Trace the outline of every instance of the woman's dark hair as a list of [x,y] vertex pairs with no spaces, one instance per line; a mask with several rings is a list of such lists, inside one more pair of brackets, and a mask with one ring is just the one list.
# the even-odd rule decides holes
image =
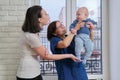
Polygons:
[[55,35],[53,35],[56,30],[56,23],[60,21],[54,21],[52,22],[48,25],[47,32],[47,38],[50,42],[50,39]]
[[41,28],[39,26],[38,18],[41,18],[42,17],[41,10],[42,12],[42,7],[40,6],[34,5],[36,6],[33,6],[27,9],[27,10],[24,23],[22,27],[22,31],[25,32],[35,33],[40,32]]

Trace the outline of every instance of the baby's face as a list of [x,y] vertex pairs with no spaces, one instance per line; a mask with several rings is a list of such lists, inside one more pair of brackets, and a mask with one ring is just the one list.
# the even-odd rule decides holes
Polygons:
[[80,9],[76,12],[76,19],[79,21],[85,20],[87,18],[86,13],[84,10]]

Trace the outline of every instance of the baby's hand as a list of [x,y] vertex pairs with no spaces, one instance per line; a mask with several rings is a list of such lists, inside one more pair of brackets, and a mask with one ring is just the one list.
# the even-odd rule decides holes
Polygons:
[[92,29],[96,27],[97,26],[92,23],[93,22],[88,21],[87,23],[87,27]]
[[89,28],[90,28],[90,25],[87,24],[86,27]]
[[88,25],[92,26],[94,24],[92,22],[88,21],[87,24]]

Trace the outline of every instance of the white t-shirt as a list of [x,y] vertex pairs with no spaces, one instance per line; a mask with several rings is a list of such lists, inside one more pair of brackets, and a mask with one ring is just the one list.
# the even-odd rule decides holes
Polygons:
[[40,64],[37,58],[37,54],[34,52],[32,48],[41,46],[42,45],[38,34],[34,33],[25,32],[24,34],[23,32],[23,34],[20,41],[20,47],[21,45],[20,50],[20,56],[21,54],[20,58],[20,62],[17,73],[17,76],[21,78],[33,78],[39,75],[40,75]]

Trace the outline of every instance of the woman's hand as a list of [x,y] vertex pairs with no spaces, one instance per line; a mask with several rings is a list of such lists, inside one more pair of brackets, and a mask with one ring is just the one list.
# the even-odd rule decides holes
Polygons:
[[85,23],[83,22],[78,22],[75,27],[76,30],[78,30],[82,27],[83,27]]
[[76,57],[75,57],[72,53],[70,58],[73,59],[71,60],[78,62],[76,61],[80,61],[80,59]]
[[74,34],[78,31],[76,29],[72,28],[71,31],[72,34]]

